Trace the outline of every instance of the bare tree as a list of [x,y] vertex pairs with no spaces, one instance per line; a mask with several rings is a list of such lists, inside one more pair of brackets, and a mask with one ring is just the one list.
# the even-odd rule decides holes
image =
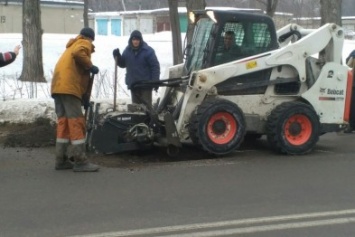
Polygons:
[[[341,10],[342,0],[332,1],[334,0],[320,0],[320,9],[321,21],[321,25],[323,25],[327,23],[335,23],[341,26]],[[330,58],[331,46],[328,45],[325,49],[320,52],[320,58],[324,58],[328,62]]]
[[[292,13],[294,18],[296,21],[296,23],[301,25],[306,23],[305,22],[303,18],[307,18],[309,19],[304,26],[305,27],[314,27],[313,24],[312,18],[319,16],[319,13],[320,5],[319,1],[309,0],[294,0],[290,1],[284,0],[280,0],[278,6],[279,11],[284,12]],[[310,26],[308,25],[311,24]]]
[[254,9],[258,8],[257,7],[257,1],[253,0],[255,1],[250,0],[252,1],[249,1],[249,6],[247,7]]
[[292,4],[294,11],[294,16],[298,18],[301,17],[305,17],[306,15],[304,14],[305,10],[309,7],[306,7],[305,2],[307,0],[300,0],[296,1],[291,1],[290,3]]
[[88,14],[89,4],[89,0],[84,0],[84,8],[83,15],[84,23],[84,27],[89,27]]
[[[42,37],[43,31],[41,25],[41,18],[40,1],[36,0],[27,0],[23,2],[23,23],[22,27],[23,39],[22,43],[23,47],[23,66],[21,75],[19,79],[22,81],[39,82],[46,82],[44,75],[43,67],[42,48]],[[33,92],[32,96],[35,94]]]
[[181,33],[179,21],[178,8],[178,0],[168,0],[169,6],[170,21],[172,34],[173,54],[173,64],[175,65],[183,62],[182,49],[181,37]]
[[321,25],[323,25],[326,23],[335,23],[341,26],[342,24],[341,20],[342,12],[342,0],[336,0],[338,1],[330,0],[320,0],[320,9],[321,21]]
[[265,6],[266,10],[266,14],[271,17],[273,17],[275,13],[279,0],[257,0],[257,1]]

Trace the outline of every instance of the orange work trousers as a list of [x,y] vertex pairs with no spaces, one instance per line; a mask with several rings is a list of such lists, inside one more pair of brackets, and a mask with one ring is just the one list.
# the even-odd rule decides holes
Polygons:
[[82,104],[80,99],[72,95],[62,94],[58,94],[54,96],[55,107],[55,111],[57,116],[57,134],[56,143],[70,143],[74,145],[83,144],[85,143],[86,132],[85,123],[85,119],[81,107]]

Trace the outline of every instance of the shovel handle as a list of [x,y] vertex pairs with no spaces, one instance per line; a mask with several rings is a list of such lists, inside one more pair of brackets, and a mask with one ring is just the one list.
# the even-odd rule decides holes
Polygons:
[[117,57],[115,57],[114,60],[115,61],[114,68],[114,91],[113,106],[113,111],[116,111],[116,107],[117,91],[117,65],[118,67],[117,62]]

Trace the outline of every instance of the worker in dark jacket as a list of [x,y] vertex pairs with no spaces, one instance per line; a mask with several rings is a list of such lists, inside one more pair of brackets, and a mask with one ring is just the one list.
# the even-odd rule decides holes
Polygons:
[[11,53],[11,51],[9,52],[0,53],[0,67],[6,66],[7,65],[13,62],[16,58],[19,53],[19,51],[21,48],[20,44],[19,46],[18,44]]
[[[88,88],[90,73],[97,74],[99,71],[98,67],[92,64],[91,55],[94,51],[94,47],[93,43],[95,36],[93,29],[86,27],[81,30],[79,35],[69,40],[66,46],[66,49],[58,61],[55,67],[51,87],[51,94],[54,99],[55,107],[57,118],[56,157],[55,170],[73,169],[76,172],[90,172],[99,170],[99,166],[89,163],[86,154],[85,140],[86,136],[85,119],[81,108],[82,104],[82,99]],[[74,165],[70,159],[72,156],[74,160]]]
[[[160,73],[160,65],[155,53],[154,49],[149,46],[143,39],[141,32],[136,30],[131,33],[128,43],[128,46],[126,47],[121,56],[119,48],[113,50],[113,55],[115,60],[117,60],[117,65],[122,68],[126,68],[126,76],[125,81],[128,88],[131,92],[132,103],[141,104],[145,104],[152,105],[152,86],[140,87],[135,87],[134,85],[140,82],[151,81],[159,81]],[[155,90],[159,89],[155,86]]]

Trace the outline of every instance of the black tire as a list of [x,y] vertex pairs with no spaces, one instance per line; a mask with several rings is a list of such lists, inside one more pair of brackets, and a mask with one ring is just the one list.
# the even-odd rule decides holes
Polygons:
[[201,145],[204,150],[216,155],[223,155],[232,152],[238,148],[242,142],[246,131],[246,125],[244,116],[240,108],[235,104],[227,100],[219,99],[208,99],[198,106],[190,121],[189,131],[191,140],[196,144]]
[[294,155],[301,155],[310,152],[318,141],[320,132],[320,125],[319,118],[314,110],[310,105],[300,102],[286,102],[276,107],[269,116],[267,122],[267,139],[272,148],[276,151],[282,153]]

